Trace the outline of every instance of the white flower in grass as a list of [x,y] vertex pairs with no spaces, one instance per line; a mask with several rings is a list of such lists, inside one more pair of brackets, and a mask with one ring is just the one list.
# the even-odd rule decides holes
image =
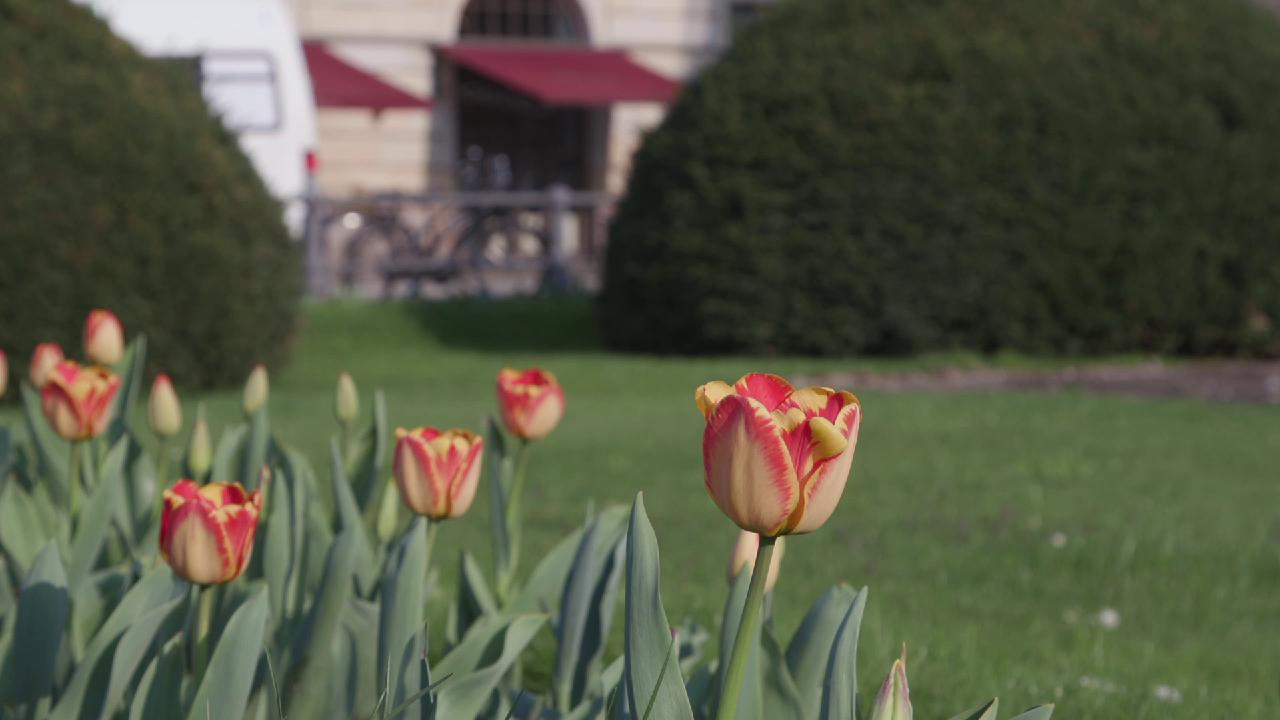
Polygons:
[[1103,609],[1098,613],[1097,620],[1099,625],[1106,630],[1115,630],[1121,625],[1121,616],[1118,610],[1109,607]]
[[1051,534],[1049,541],[1052,548],[1059,549],[1065,547],[1068,541],[1066,534],[1060,531],[1058,531]]
[[1182,694],[1178,688],[1169,685],[1161,684],[1154,687],[1153,692],[1156,699],[1166,703],[1177,704],[1182,702]]

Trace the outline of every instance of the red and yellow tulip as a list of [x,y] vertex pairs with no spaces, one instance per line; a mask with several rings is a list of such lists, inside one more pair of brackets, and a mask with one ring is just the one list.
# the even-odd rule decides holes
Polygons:
[[106,427],[110,419],[112,402],[120,386],[120,378],[104,368],[91,366],[85,367],[73,361],[63,360],[55,365],[47,375],[41,391],[43,411],[50,424],[61,437],[68,440],[83,440],[98,436]]
[[64,360],[64,355],[60,345],[51,342],[37,344],[33,352],[29,370],[29,377],[34,388],[42,388],[54,367]]
[[240,484],[215,482],[201,486],[191,480],[183,479],[165,491],[159,542],[162,557],[177,575],[197,585],[221,584],[235,579],[244,571],[251,555],[263,499],[259,490],[248,493]]
[[[754,567],[759,550],[760,542],[760,536],[756,533],[740,529],[732,554],[728,570],[728,578],[731,583],[735,577],[745,569],[750,570]],[[774,550],[766,577],[764,592],[770,592],[776,584],[780,570],[781,563],[785,550],[785,538],[778,538],[774,546]]]
[[510,433],[525,440],[539,439],[548,435],[560,422],[565,410],[565,398],[563,390],[553,374],[538,368],[519,370],[508,368],[499,372],[497,380],[497,393],[503,422]]
[[707,420],[703,443],[706,488],[717,506],[742,529],[769,536],[811,532],[827,522],[841,498],[851,468],[861,417],[860,403],[852,393],[821,387],[794,388],[780,376],[756,373],[744,376],[734,386],[717,380],[697,388],[695,399]]
[[463,430],[441,431],[427,426],[413,430],[397,429],[397,443],[394,461],[394,476],[403,501],[415,513],[436,520],[458,517],[465,513],[473,502],[479,481],[483,449],[483,439],[473,433]]
[[114,365],[120,361],[123,355],[124,345],[123,328],[118,318],[112,312],[102,309],[96,309],[89,314],[84,327],[83,342],[86,354],[89,360],[100,365]]

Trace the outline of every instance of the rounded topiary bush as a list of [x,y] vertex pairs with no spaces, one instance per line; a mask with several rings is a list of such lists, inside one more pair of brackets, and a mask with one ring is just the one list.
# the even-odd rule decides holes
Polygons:
[[296,323],[300,288],[300,259],[283,226],[280,205],[272,199],[235,141],[208,112],[188,66],[143,58],[88,11],[63,0],[0,0],[0,267],[0,345],[21,365],[37,342],[54,339],[79,356],[79,335],[86,312],[95,306],[114,309],[130,333],[147,333],[152,367],[169,372],[181,386],[205,386],[240,380],[255,362],[281,362]]
[[1280,353],[1280,23],[1246,0],[931,0],[796,0],[768,13],[738,36],[731,51],[688,87],[663,125],[645,140],[611,234],[600,312],[605,339],[617,348],[665,352],[894,353],[953,347],[1080,353],[1143,351],[1197,354]]

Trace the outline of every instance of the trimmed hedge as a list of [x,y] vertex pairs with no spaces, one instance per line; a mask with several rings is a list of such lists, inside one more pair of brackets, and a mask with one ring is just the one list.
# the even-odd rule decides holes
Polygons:
[[71,355],[80,356],[79,332],[88,309],[109,307],[119,315],[128,333],[146,332],[154,368],[170,373],[181,387],[206,386],[240,381],[255,362],[281,363],[295,328],[301,283],[299,256],[282,223],[281,212],[231,135],[210,115],[187,67],[142,58],[88,11],[65,0],[0,0],[0,257],[0,342],[23,374],[30,351],[38,341],[58,340]]
[[947,348],[1064,353],[1278,354],[1280,346],[1280,27],[1275,18],[1242,0],[799,0],[781,5],[743,32],[727,55],[692,84],[637,155],[629,192],[613,224],[600,305],[603,336],[618,349],[662,352],[902,353]]

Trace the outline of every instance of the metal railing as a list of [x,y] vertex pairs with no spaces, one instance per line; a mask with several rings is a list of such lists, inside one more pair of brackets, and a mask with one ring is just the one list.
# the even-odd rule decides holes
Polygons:
[[562,185],[543,191],[473,191],[415,194],[392,193],[353,198],[339,198],[314,194],[306,198],[307,222],[304,237],[307,288],[310,295],[320,297],[339,295],[402,297],[506,296],[570,290],[595,290],[598,286],[607,225],[617,199],[604,193],[574,191]]

